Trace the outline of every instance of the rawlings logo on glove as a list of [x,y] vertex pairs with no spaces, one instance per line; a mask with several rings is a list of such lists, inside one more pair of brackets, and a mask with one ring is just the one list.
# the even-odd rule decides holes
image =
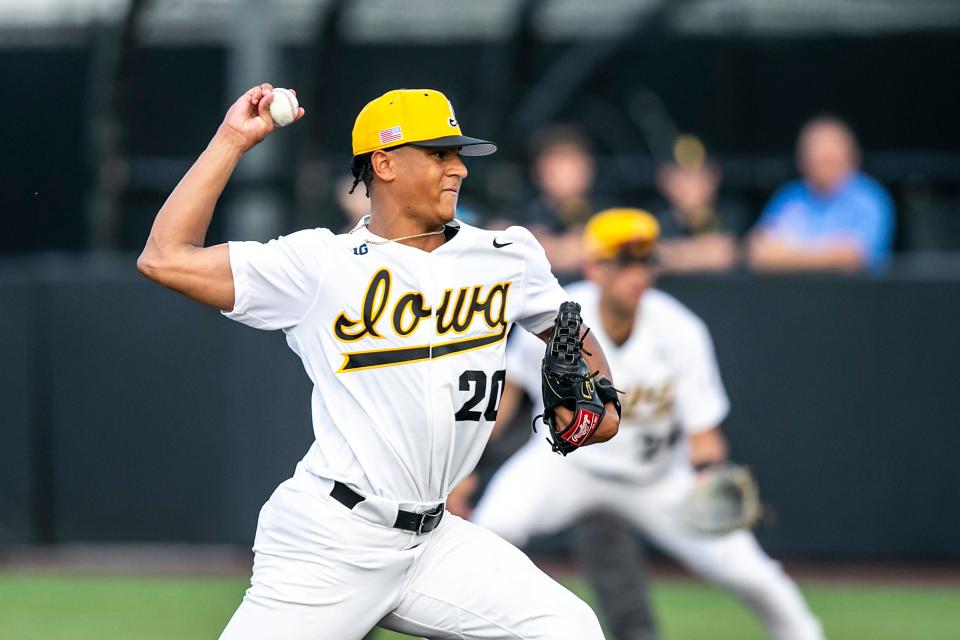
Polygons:
[[577,412],[570,435],[561,434],[564,439],[578,446],[582,446],[598,426],[602,415],[580,408]]

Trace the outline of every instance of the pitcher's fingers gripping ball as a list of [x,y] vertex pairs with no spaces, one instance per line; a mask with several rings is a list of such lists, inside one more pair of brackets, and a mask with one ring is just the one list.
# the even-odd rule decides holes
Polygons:
[[284,127],[290,124],[296,120],[300,109],[298,101],[294,91],[283,88],[274,88],[272,101],[270,102],[269,109],[270,115],[273,122],[277,127]]
[[[581,335],[582,318],[580,314],[581,306],[575,302],[569,301],[561,305],[553,329],[547,342],[541,370],[544,411],[541,417],[548,430],[548,439],[554,451],[565,456],[586,443],[597,429],[605,414],[605,402],[612,402],[620,413],[620,405],[617,393],[608,379],[597,376],[598,372],[591,373],[582,355],[585,333]],[[572,418],[564,421],[556,410],[561,406],[573,412]]]

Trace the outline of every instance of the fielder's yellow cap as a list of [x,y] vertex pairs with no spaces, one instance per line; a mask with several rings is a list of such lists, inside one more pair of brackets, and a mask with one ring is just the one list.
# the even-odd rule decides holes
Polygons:
[[374,151],[404,144],[440,148],[461,147],[461,155],[472,156],[490,155],[496,151],[496,145],[489,141],[463,136],[452,105],[442,92],[428,89],[400,89],[390,91],[367,104],[358,115],[353,129],[352,140],[353,155],[357,156]]
[[602,211],[591,217],[586,224],[583,235],[585,257],[589,260],[608,260],[613,259],[625,253],[639,258],[649,255],[659,236],[659,225],[654,216],[644,210],[631,208],[615,208]]

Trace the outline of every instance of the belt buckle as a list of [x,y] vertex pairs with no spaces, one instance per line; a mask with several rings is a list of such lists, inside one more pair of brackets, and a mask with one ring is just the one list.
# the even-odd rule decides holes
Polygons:
[[[418,535],[429,532],[436,528],[443,515],[445,505],[441,503],[431,510],[419,514],[416,532]],[[433,525],[424,532],[424,528],[428,523],[428,517]],[[432,519],[436,517],[436,521]]]

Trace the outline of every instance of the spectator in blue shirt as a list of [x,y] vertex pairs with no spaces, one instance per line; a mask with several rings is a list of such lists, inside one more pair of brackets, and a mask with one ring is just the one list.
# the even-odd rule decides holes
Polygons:
[[759,270],[875,270],[883,267],[889,259],[894,232],[894,212],[890,197],[880,183],[859,171],[860,153],[855,136],[847,124],[833,116],[822,116],[811,121],[802,128],[798,141],[797,164],[803,178],[782,187],[769,202],[748,239],[747,254],[751,266]]

